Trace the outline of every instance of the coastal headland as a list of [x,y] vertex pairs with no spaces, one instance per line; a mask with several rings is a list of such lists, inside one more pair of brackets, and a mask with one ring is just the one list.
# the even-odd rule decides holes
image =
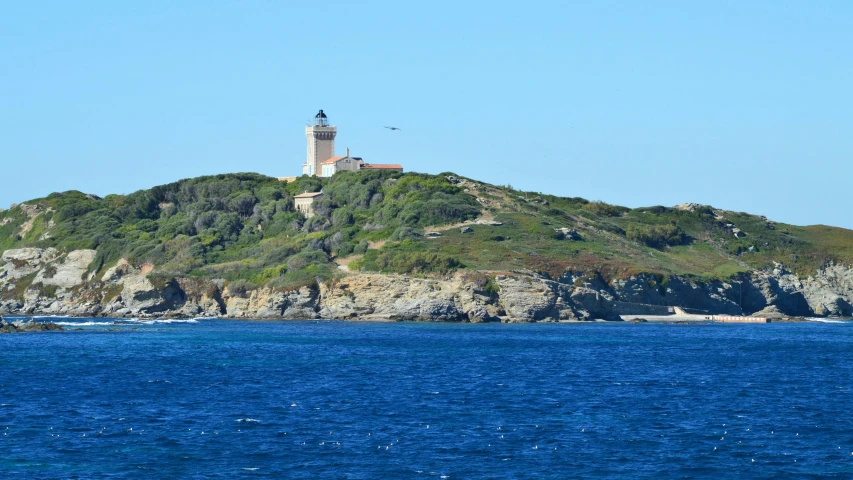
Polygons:
[[[449,173],[434,175],[388,171],[340,172],[329,178],[304,176],[284,180],[249,173],[193,178],[125,195],[94,196],[72,191],[24,202],[0,213],[0,314],[105,317],[198,317],[381,320],[397,321],[514,322],[616,320],[684,314],[698,316],[750,316],[775,319],[810,316],[850,316],[853,312],[853,231],[825,226],[802,227],[778,223],[764,217],[693,204],[632,209],[578,198],[565,198],[488,184]],[[311,199],[297,209],[296,197]]]

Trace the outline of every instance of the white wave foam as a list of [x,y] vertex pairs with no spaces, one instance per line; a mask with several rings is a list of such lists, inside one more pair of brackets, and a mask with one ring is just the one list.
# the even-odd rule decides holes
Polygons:
[[260,421],[256,419],[248,418],[245,418],[241,419],[237,419],[236,422],[248,422],[259,423]]
[[142,325],[168,324],[179,323],[198,323],[198,321],[194,319],[150,319],[142,320],[138,318],[131,318],[129,319],[124,319],[116,320],[117,324]]
[[94,322],[91,321],[87,322],[54,322],[58,325],[63,326],[75,327],[82,326],[110,326],[114,325],[113,322]]
[[806,318],[806,320],[811,322],[828,323],[838,324],[849,323],[846,321],[840,320],[836,320],[821,318]]

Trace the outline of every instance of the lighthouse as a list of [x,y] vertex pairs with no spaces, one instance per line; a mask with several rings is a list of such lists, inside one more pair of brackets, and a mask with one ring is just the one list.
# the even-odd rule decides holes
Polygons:
[[321,164],[325,161],[333,157],[335,152],[334,143],[337,131],[336,126],[330,126],[328,120],[327,116],[322,109],[315,115],[312,125],[306,126],[305,131],[307,139],[307,159],[302,172],[305,175],[321,175]]

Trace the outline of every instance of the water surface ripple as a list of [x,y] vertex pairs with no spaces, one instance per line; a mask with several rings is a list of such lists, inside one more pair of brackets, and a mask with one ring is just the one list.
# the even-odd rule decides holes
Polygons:
[[111,332],[102,320],[83,319],[64,322],[86,324],[81,331],[0,336],[0,477],[39,478],[625,478],[704,478],[853,477],[853,417],[850,412],[853,377],[853,324],[685,325],[485,325],[317,322],[245,322],[203,319],[195,323],[131,323]]

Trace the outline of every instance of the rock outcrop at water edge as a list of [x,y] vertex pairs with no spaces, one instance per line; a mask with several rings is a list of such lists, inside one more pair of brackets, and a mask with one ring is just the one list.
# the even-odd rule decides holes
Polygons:
[[8,322],[4,317],[0,316],[0,333],[24,333],[31,332],[54,331],[60,331],[64,330],[61,326],[54,323],[44,322],[37,322],[31,319],[27,321]]
[[[663,283],[658,276],[641,274],[607,283],[593,273],[568,272],[555,281],[532,272],[460,272],[442,279],[370,273],[349,273],[338,279],[287,289],[266,287],[230,292],[226,281],[212,279],[162,278],[152,265],[134,265],[123,259],[96,278],[91,265],[95,257],[95,250],[77,250],[65,253],[52,249],[26,248],[3,251],[0,271],[0,312],[11,314],[55,314],[78,316],[143,317],[163,316],[292,319],[350,319],[400,321],[511,322],[576,321],[598,319],[618,320],[620,314],[639,313],[646,314],[665,313],[669,305],[702,312],[737,315],[764,312],[787,316],[853,315],[853,267],[832,264],[803,279],[778,264],[769,270],[755,271],[728,281],[701,282],[672,276]],[[481,279],[491,280],[493,288],[487,292]]]

